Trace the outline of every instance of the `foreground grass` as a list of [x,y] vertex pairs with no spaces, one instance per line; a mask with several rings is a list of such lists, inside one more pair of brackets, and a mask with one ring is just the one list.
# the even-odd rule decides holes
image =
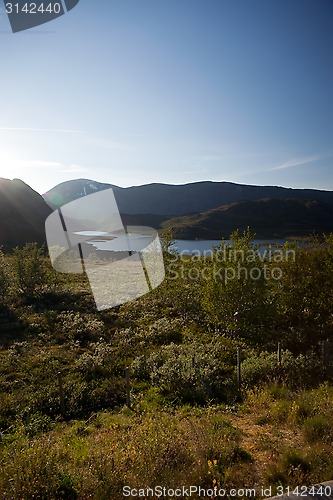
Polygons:
[[[153,486],[218,488],[231,489],[254,488],[256,497],[273,496],[277,486],[309,485],[333,479],[332,437],[333,421],[333,388],[327,381],[333,381],[332,348],[333,316],[333,239],[332,235],[323,247],[310,252],[298,250],[295,262],[282,262],[283,278],[279,281],[232,280],[227,283],[214,278],[191,280],[189,275],[194,269],[212,271],[213,261],[171,260],[179,275],[177,279],[166,279],[158,289],[140,299],[107,311],[97,313],[87,279],[83,276],[61,275],[53,272],[48,261],[32,246],[13,256],[0,256],[0,300],[0,499],[123,499],[123,487],[141,488]],[[130,367],[132,409],[125,408],[126,394],[125,370]],[[238,347],[242,349],[242,390],[238,389],[236,364]],[[58,377],[60,371],[63,386],[66,422],[61,417]],[[247,250],[250,245],[249,236],[234,240],[234,248]],[[279,363],[276,354],[278,341],[283,352]],[[273,486],[271,493],[264,495],[261,488]],[[247,496],[238,491],[237,497]]]
[[159,485],[171,488],[194,485],[209,489],[215,487],[230,489],[254,488],[259,499],[262,487],[273,486],[272,493],[277,485],[294,486],[329,480],[333,477],[333,458],[331,454],[333,435],[333,388],[325,384],[314,390],[295,392],[276,386],[247,391],[242,404],[231,407],[223,406],[210,406],[203,408],[185,406],[175,409],[164,407],[154,390],[137,402],[132,411],[126,408],[116,411],[95,413],[87,421],[51,422],[47,431],[41,430],[40,423],[35,422],[35,435],[31,438],[31,428],[22,426],[5,435],[0,446],[1,471],[0,476],[0,494],[3,499],[59,498],[123,499],[123,487],[140,488],[153,487]]

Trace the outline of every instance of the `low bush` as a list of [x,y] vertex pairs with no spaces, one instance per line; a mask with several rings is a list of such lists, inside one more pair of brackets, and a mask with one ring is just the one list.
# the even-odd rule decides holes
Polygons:
[[27,243],[23,249],[15,248],[14,251],[14,267],[18,284],[18,288],[28,297],[34,296],[45,282],[45,271],[43,261],[43,248],[39,248],[36,243]]
[[223,345],[218,343],[202,345],[197,343],[176,345],[172,343],[147,356],[141,355],[134,360],[132,366],[135,376],[140,379],[149,380],[163,392],[184,401],[204,403],[211,399],[224,400],[234,386],[233,371],[229,364],[225,363],[225,359],[228,355]]
[[3,305],[5,303],[8,296],[10,285],[9,271],[9,267],[4,255],[0,246],[0,305]]
[[254,355],[244,360],[242,364],[242,380],[245,385],[252,386],[264,383],[282,382],[292,387],[299,388],[318,383],[321,379],[322,370],[320,362],[315,356],[309,355],[306,356],[301,354],[295,358],[291,352],[287,350],[283,352],[281,365],[278,364],[276,353],[272,353],[262,352],[258,355]]
[[333,435],[332,426],[332,422],[327,421],[327,419],[322,415],[317,415],[305,419],[303,423],[302,429],[305,439],[310,443],[319,441],[324,440],[331,443]]

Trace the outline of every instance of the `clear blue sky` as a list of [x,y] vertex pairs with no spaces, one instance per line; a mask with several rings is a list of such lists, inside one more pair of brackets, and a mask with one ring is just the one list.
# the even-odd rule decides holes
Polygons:
[[41,193],[65,180],[83,177],[125,186],[156,182],[177,184],[205,180],[333,189],[333,1],[327,0],[81,0],[76,8],[53,22],[25,32],[12,34],[2,3],[0,17],[1,68],[0,99],[0,177],[19,177]]

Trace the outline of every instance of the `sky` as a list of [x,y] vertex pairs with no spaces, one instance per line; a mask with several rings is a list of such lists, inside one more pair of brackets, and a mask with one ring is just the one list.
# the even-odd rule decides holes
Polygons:
[[302,188],[333,189],[333,0],[81,0],[73,10],[51,22],[30,30],[12,34],[3,4],[0,0],[0,177],[21,179],[42,194],[64,180],[85,178],[126,187],[155,182],[178,184],[206,180]]

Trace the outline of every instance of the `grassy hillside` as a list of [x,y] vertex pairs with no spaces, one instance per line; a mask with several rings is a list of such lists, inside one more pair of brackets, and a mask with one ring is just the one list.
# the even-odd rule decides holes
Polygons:
[[270,238],[307,237],[317,233],[330,233],[333,229],[333,205],[312,200],[303,201],[292,199],[281,200],[277,199],[265,199],[253,201],[239,201],[203,213],[171,218],[167,216],[152,214],[122,214],[123,223],[127,225],[150,226],[162,232],[168,229],[172,229],[173,236],[178,239],[216,239],[227,238],[235,230],[242,232],[250,225],[256,234],[257,238],[265,239]]
[[[92,499],[117,500],[124,498],[123,492],[133,490],[132,499],[138,494],[138,489],[162,487],[169,489],[199,487],[207,491],[224,489],[230,495],[231,490],[237,490],[236,498],[262,498],[298,487],[315,484],[333,476],[333,465],[331,459],[333,414],[332,399],[333,389],[324,385],[315,390],[294,393],[276,386],[248,393],[243,403],[232,407],[212,406],[203,409],[185,406],[171,409],[157,403],[151,397],[130,410],[121,409],[116,412],[100,411],[89,418],[67,422],[42,422],[35,419],[30,426],[20,427],[11,436],[7,436],[1,447],[2,470],[0,476],[0,490],[4,498]],[[39,425],[33,436],[28,434]],[[198,494],[192,494],[192,498],[199,498]]]
[[199,214],[181,217],[172,218],[162,222],[161,227],[165,229],[169,227],[173,229],[174,237],[180,239],[215,239],[226,238],[237,228],[241,233],[250,225],[258,238],[284,238],[292,236],[308,236],[313,233],[329,232],[333,230],[333,205],[309,200],[302,201],[294,199],[281,200],[277,199],[264,199],[255,201],[239,201]]
[[[0,432],[0,497],[8,499],[54,498],[121,499],[125,485],[135,488],[160,485],[173,487],[199,485],[205,488],[256,488],[256,498],[262,498],[261,486],[272,487],[272,495],[282,486],[308,485],[332,479],[333,461],[331,457],[333,417],[332,363],[333,303],[333,235],[314,241],[314,247],[303,249],[290,244],[262,257],[253,250],[251,234],[233,234],[231,244],[225,245],[209,257],[165,255],[167,278],[161,286],[139,300],[97,313],[85,275],[64,275],[55,273],[42,253],[33,245],[11,255],[0,255]],[[126,367],[130,377],[130,409],[126,407]],[[237,350],[241,347],[241,382],[237,380]],[[60,405],[59,372],[62,380],[65,409]],[[277,358],[278,343],[282,349],[281,363]]]

